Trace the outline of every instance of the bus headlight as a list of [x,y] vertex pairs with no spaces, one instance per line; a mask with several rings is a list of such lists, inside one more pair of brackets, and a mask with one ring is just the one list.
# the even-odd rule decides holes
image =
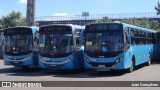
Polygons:
[[9,58],[4,56],[4,60],[11,60]]
[[46,61],[50,60],[48,59],[50,58],[42,57],[41,60]]
[[123,60],[123,56],[119,58],[115,61],[116,64]]
[[84,59],[84,60],[89,63],[89,58],[88,60],[85,56]]
[[73,56],[70,57],[66,60],[63,61],[63,63],[67,63],[71,61],[72,59],[73,61]]

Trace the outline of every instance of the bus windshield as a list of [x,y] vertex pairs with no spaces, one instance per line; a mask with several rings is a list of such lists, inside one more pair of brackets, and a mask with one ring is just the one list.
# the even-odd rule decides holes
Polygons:
[[9,36],[11,35],[6,35],[5,38],[5,53],[8,54],[26,54],[32,50],[32,45],[33,47],[32,42],[32,35],[13,35]]
[[5,48],[4,50],[5,54],[12,55],[21,55],[30,53],[33,49],[33,45],[32,40],[33,40],[32,36],[32,32],[31,30],[27,28],[28,29],[24,28],[16,28],[12,29],[9,29],[4,31],[5,43]]
[[71,53],[72,51],[73,53],[73,39],[72,32],[70,31],[66,31],[68,32],[58,32],[44,33],[40,33],[40,38],[39,36],[40,41],[39,48],[40,48],[40,52],[42,56],[53,57],[59,57],[67,55]]
[[112,31],[110,30],[106,31],[102,31],[94,32],[89,32],[85,33],[84,38],[85,36],[85,52],[91,56],[96,57],[103,56],[107,57],[111,57],[115,56],[124,50],[123,41],[123,35],[122,30],[114,31],[113,29]]

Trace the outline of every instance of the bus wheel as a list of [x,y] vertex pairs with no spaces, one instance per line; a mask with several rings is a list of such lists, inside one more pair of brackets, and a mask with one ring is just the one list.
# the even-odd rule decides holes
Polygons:
[[131,66],[132,67],[128,68],[127,72],[130,73],[134,71],[135,69],[135,64],[133,60],[132,59]]
[[150,66],[151,64],[151,55],[149,53],[148,58],[147,66]]
[[28,66],[22,66],[20,67],[24,70],[26,70],[30,67]]

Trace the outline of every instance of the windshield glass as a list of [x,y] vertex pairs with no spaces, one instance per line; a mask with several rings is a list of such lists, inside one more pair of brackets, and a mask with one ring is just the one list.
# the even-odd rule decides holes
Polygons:
[[5,35],[5,53],[8,54],[26,54],[32,50],[33,46],[32,39],[32,35]]
[[4,32],[4,36],[5,40],[4,45],[5,43],[4,50],[5,54],[12,55],[24,55],[30,53],[33,49],[33,44],[32,40],[33,42],[32,30],[31,28],[21,27],[15,27],[17,28],[13,28],[5,29]]
[[94,52],[96,54],[95,56],[98,55],[107,55],[108,52],[108,55],[111,54],[111,56],[117,53],[122,52],[124,48],[123,47],[123,36],[122,31],[118,30],[120,31],[102,31],[96,32],[92,33],[94,32],[88,33],[90,32],[85,33],[84,38],[85,36],[85,51],[86,53],[90,53],[91,54],[92,52],[93,56],[94,56]]
[[85,34],[86,42],[86,49],[84,50],[91,52],[118,52],[123,50],[123,44],[122,40],[123,41],[122,37],[122,33],[114,32],[107,32],[105,33],[89,33]]
[[39,39],[40,37],[40,46],[39,44],[40,49],[40,53],[44,56],[50,56],[54,57],[58,56],[62,56],[66,54],[71,54],[69,53],[73,52],[73,39],[71,31],[70,33],[65,32],[67,33],[55,33],[51,32],[53,33],[41,33]]

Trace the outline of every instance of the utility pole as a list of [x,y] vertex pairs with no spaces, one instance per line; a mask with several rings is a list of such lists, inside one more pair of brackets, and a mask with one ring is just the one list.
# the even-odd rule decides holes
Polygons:
[[27,8],[26,17],[26,21],[28,26],[34,26],[35,24],[34,18],[35,16],[35,0],[27,0]]

